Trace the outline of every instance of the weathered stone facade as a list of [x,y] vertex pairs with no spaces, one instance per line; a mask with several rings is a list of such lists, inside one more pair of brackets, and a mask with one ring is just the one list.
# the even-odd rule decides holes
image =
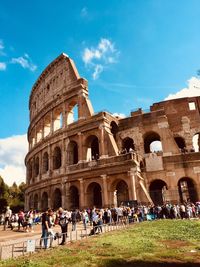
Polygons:
[[[167,200],[175,202],[187,200],[197,201],[199,196],[198,190],[200,182],[200,154],[198,150],[198,140],[194,151],[194,140],[197,140],[200,130],[200,97],[176,99],[153,104],[150,108],[150,112],[145,113],[140,109],[131,113],[130,117],[121,119],[106,112],[95,114],[88,96],[88,88],[87,81],[80,77],[72,60],[66,54],[60,54],[43,72],[34,85],[31,93],[29,105],[30,113],[30,125],[28,131],[29,151],[25,160],[27,171],[27,185],[25,201],[25,208],[29,209],[31,207],[42,210],[48,207],[57,208],[61,206],[68,209],[98,206],[105,206],[116,205],[126,201],[136,200],[143,203],[152,202],[161,203]],[[159,146],[159,151],[154,146]]]

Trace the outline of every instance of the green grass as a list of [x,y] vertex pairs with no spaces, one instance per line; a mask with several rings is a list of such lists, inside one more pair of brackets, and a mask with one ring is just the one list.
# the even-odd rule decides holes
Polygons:
[[185,267],[195,267],[200,266],[200,221],[178,220],[176,221],[168,220],[147,222],[136,224],[125,230],[120,230],[93,237],[89,239],[84,239],[61,248],[61,247],[46,251],[42,251],[29,257],[22,257],[14,260],[2,261],[0,266],[5,267],[44,267],[49,266],[60,267],[64,266],[79,267],[85,266],[104,267],[130,266],[137,267],[176,267],[180,266]]

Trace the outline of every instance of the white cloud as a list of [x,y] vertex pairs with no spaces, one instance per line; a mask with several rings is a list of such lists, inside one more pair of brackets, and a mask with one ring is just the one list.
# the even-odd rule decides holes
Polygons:
[[178,93],[168,95],[165,99],[166,100],[174,99],[179,98],[187,97],[200,96],[200,81],[199,79],[195,77],[191,77],[188,81],[188,87],[186,88],[184,88],[177,92]]
[[126,116],[125,114],[121,113],[113,113],[112,115],[116,117],[123,118],[127,117]]
[[23,54],[25,55],[17,58],[12,58],[11,61],[12,64],[17,64],[22,65],[20,66],[26,69],[29,69],[31,71],[35,71],[37,68],[37,66],[33,64],[31,59],[28,54]]
[[116,50],[113,43],[109,40],[104,38],[102,38],[96,47],[92,47],[90,48],[86,47],[83,52],[82,59],[86,66],[90,68],[93,72],[92,76],[94,80],[98,78],[100,74],[105,68],[106,67],[117,62],[118,54],[119,56],[119,51]]
[[0,175],[4,180],[6,184],[11,185],[15,182],[18,184],[22,183],[20,182],[25,182],[25,168],[24,159],[28,149],[27,135],[18,135],[18,136],[14,136],[2,139],[0,139]]
[[94,80],[98,79],[100,74],[103,70],[103,66],[98,64],[97,64],[94,69],[94,71],[92,75],[92,76]]
[[0,62],[0,71],[2,71],[6,70],[6,63],[4,62]]

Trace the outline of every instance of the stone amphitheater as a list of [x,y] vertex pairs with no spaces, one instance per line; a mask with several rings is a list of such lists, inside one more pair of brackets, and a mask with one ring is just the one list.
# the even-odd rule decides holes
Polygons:
[[94,207],[109,207],[113,205],[132,205],[136,203],[150,203],[161,204],[167,201],[174,203],[186,201],[199,201],[200,169],[199,135],[200,131],[200,97],[183,98],[154,103],[146,113],[141,109],[131,112],[129,117],[121,118],[104,111],[95,114],[88,95],[88,84],[86,79],[80,77],[73,61],[66,54],[62,54],[47,66],[33,86],[30,97],[29,105],[30,115],[30,124],[28,132],[29,151],[25,159],[27,171],[27,187],[25,195],[25,209],[33,208],[40,210],[44,210],[49,207],[56,209],[61,206],[67,209]]

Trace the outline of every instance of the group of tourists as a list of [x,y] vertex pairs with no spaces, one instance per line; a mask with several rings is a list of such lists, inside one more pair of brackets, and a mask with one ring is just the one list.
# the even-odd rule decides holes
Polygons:
[[[200,218],[200,201],[195,204],[190,202],[178,204],[172,204],[168,202],[162,205],[137,205],[133,207],[125,206],[98,209],[96,208],[80,210],[76,209],[69,211],[65,210],[61,207],[56,211],[49,209],[42,213],[35,211],[32,209],[25,213],[21,210],[17,213],[12,213],[12,210],[8,206],[5,213],[1,215],[0,220],[5,231],[8,226],[11,230],[17,227],[18,232],[22,230],[28,232],[34,232],[33,225],[40,223],[42,228],[41,245],[44,244],[44,248],[48,248],[48,241],[50,238],[50,247],[52,243],[58,236],[62,238],[60,245],[65,245],[68,231],[68,224],[71,223],[71,230],[75,231],[77,227],[77,223],[82,224],[84,231],[89,227],[91,228],[90,235],[98,233],[102,233],[102,228],[104,224],[110,225],[113,224],[127,224],[127,223],[147,221],[158,219],[183,219]],[[61,230],[60,233],[54,233],[54,225],[59,225]]]

